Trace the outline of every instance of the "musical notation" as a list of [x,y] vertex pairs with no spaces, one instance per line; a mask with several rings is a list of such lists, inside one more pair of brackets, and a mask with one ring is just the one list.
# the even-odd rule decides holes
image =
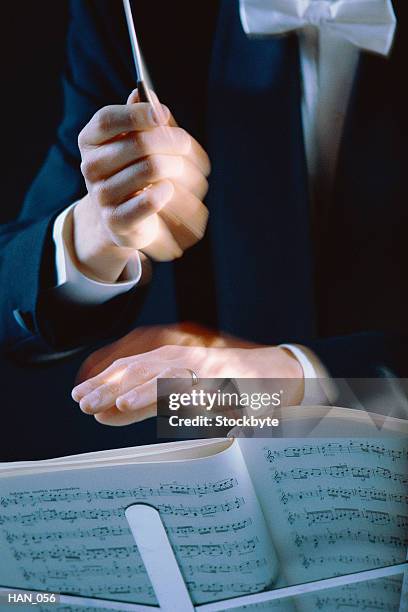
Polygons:
[[107,489],[94,491],[77,488],[63,489],[56,489],[44,491],[24,492],[14,492],[8,496],[1,496],[0,501],[0,506],[5,507],[12,505],[18,506],[35,505],[45,503],[57,503],[84,502],[91,503],[95,501],[124,499],[128,498],[134,501],[159,496],[179,496],[184,495],[201,497],[213,493],[222,493],[236,487],[238,483],[237,478],[227,478],[212,482],[206,482],[194,485],[182,484],[176,482],[161,484],[157,487],[140,486],[127,489]]
[[267,566],[268,562],[264,557],[263,559],[256,559],[251,561],[247,561],[237,564],[215,564],[203,563],[195,566],[191,565],[186,566],[185,570],[187,574],[191,574],[193,575],[197,573],[212,574],[216,574],[235,573],[244,574],[256,569]]
[[306,521],[309,526],[318,523],[329,523],[335,521],[359,521],[363,520],[376,525],[388,525],[393,524],[404,529],[408,528],[408,516],[402,515],[393,515],[392,513],[368,509],[352,508],[345,507],[341,508],[334,507],[329,509],[293,512],[289,512],[287,519],[291,526],[298,521]]
[[[12,514],[0,514],[0,525],[11,523],[17,523],[21,525],[30,525],[44,521],[45,522],[60,520],[71,523],[82,520],[92,520],[111,521],[112,519],[124,517],[124,508],[105,509],[96,509],[74,510],[39,509],[27,514],[22,513]],[[202,505],[204,506],[191,506],[167,504],[157,504],[156,506],[160,513],[164,515],[185,516],[205,516],[232,511],[241,508],[245,503],[244,497],[238,498],[221,503]]]
[[[70,593],[85,597],[91,597],[108,598],[113,599],[120,596],[131,596],[140,598],[142,601],[149,602],[156,601],[153,588],[147,584],[136,586],[131,582],[127,583],[124,582],[112,584],[105,582],[90,584],[78,583],[70,589]],[[67,585],[63,582],[55,582],[53,586],[54,592],[63,593],[68,591],[64,591]]]
[[329,499],[337,499],[339,498],[349,500],[355,498],[365,501],[378,501],[396,503],[408,506],[408,494],[392,492],[385,489],[379,489],[375,487],[368,488],[358,487],[349,488],[343,487],[323,487],[319,485],[314,489],[305,489],[293,492],[287,491],[281,491],[280,500],[284,505],[293,502],[314,499],[318,499],[322,501]]
[[[310,445],[299,445],[280,440],[254,442],[248,456],[238,448],[194,464],[194,477],[190,480],[191,466],[181,462],[175,471],[174,464],[116,466],[111,487],[103,471],[94,469],[44,474],[35,483],[27,476],[17,483],[10,479],[0,480],[0,547],[7,552],[7,564],[15,574],[11,584],[88,596],[105,597],[153,605],[157,603],[142,561],[126,521],[124,510],[133,501],[144,500],[158,508],[195,604],[203,603],[270,588],[277,573],[273,545],[277,548],[284,573],[291,584],[399,562],[405,559],[408,540],[408,490],[407,449],[381,440],[318,441]],[[388,601],[386,597],[362,589],[346,596],[344,592],[330,593],[331,603],[345,601],[335,597],[351,597],[359,602]],[[268,517],[273,543],[264,523],[263,515]],[[256,492],[255,496],[243,459],[244,455]]]
[[390,557],[386,558],[374,555],[368,555],[341,554],[337,555],[327,555],[308,557],[302,555],[302,565],[307,569],[313,565],[319,566],[329,563],[337,564],[339,571],[342,564],[348,567],[359,564],[360,567],[366,566],[370,568],[389,566],[398,563],[396,557]]
[[396,548],[404,550],[408,549],[408,536],[400,535],[386,534],[376,531],[376,532],[364,529],[355,529],[348,528],[335,531],[328,530],[322,533],[309,533],[307,534],[296,532],[294,536],[294,542],[298,548],[308,545],[312,545],[315,550],[322,546],[326,548],[328,544],[332,546],[339,543],[347,542],[365,544],[383,545],[387,547]]
[[264,590],[268,587],[268,583],[263,582],[259,583],[240,582],[234,583],[224,583],[220,582],[204,583],[198,583],[194,581],[187,581],[187,587],[192,590],[199,591],[204,593],[223,594],[227,592],[235,594],[245,594],[256,593]]
[[[34,533],[24,531],[20,533],[16,533],[5,530],[4,533],[6,541],[10,544],[18,543],[25,546],[38,545],[59,541],[65,541],[75,539],[97,539],[103,541],[117,537],[130,535],[130,529],[126,526],[119,526],[113,527],[106,526],[90,529],[80,529],[56,531],[46,531]],[[230,533],[237,533],[252,525],[252,520],[250,518],[232,523],[198,526],[188,525],[184,525],[173,527],[168,527],[167,532],[180,537],[188,537],[192,535],[199,535],[204,536],[213,534]]]
[[91,576],[95,576],[114,577],[123,579],[124,577],[131,578],[140,574],[146,574],[146,570],[143,564],[134,562],[130,565],[119,564],[115,561],[109,568],[102,565],[89,565],[80,568],[72,567],[61,569],[56,568],[43,571],[36,571],[30,568],[30,570],[24,569],[23,572],[25,580],[34,581],[43,584],[49,584],[50,581],[61,580],[65,581],[74,579],[76,580]]
[[390,458],[393,462],[399,460],[408,460],[408,449],[395,449],[387,447],[385,444],[376,444],[371,442],[351,440],[347,442],[329,442],[321,444],[293,446],[280,450],[268,448],[264,449],[266,461],[273,463],[279,458],[298,458],[313,455],[332,456],[344,454],[352,455],[359,454],[372,455],[378,459],[383,458]]
[[246,554],[255,550],[259,541],[258,538],[252,538],[248,540],[225,542],[221,544],[186,544],[176,545],[174,549],[181,557],[212,556],[222,556],[226,555],[230,557],[233,552],[237,552],[239,555]]
[[364,610],[375,612],[399,612],[400,608],[399,603],[399,595],[401,591],[401,580],[392,584],[391,580],[383,579],[371,582],[363,583],[357,588],[351,585],[338,589],[314,596],[314,608],[318,610],[332,610],[353,609],[357,611]]
[[174,527],[168,527],[167,532],[183,537],[187,537],[193,535],[199,535],[204,536],[213,534],[230,533],[235,533],[251,526],[253,522],[251,518],[249,518],[244,520],[231,523],[227,523],[218,525],[205,525],[201,526],[185,525]]
[[117,599],[151,605],[157,604],[150,582],[125,517],[126,506],[139,500],[146,500],[158,509],[183,572],[191,583],[191,594],[195,602],[204,603],[217,599],[219,588],[213,588],[218,574],[229,578],[221,596],[228,597],[242,591],[249,593],[270,583],[276,572],[275,557],[263,517],[247,475],[242,473],[242,457],[238,448],[231,451],[237,455],[237,468],[227,454],[221,456],[217,464],[216,477],[212,478],[215,469],[206,462],[196,462],[193,479],[189,480],[190,470],[185,468],[179,480],[174,480],[175,469],[173,464],[116,467],[114,486],[106,487],[108,480],[102,470],[81,471],[41,475],[33,485],[29,477],[13,483],[12,479],[0,481],[0,547],[8,552],[8,565],[14,573],[6,583],[70,594]]
[[18,561],[26,559],[30,560],[31,562],[40,561],[62,560],[71,562],[92,561],[100,559],[120,559],[127,558],[138,555],[138,551],[135,544],[130,546],[122,546],[94,548],[88,548],[84,546],[78,547],[63,546],[46,549],[13,550],[13,556]]
[[279,483],[286,480],[305,480],[317,478],[321,478],[326,476],[334,478],[355,478],[363,481],[371,479],[382,479],[397,482],[403,485],[408,485],[408,474],[394,472],[388,468],[378,467],[358,466],[343,464],[324,467],[296,468],[288,470],[274,470],[272,476],[275,482]]
[[[405,440],[385,438],[378,439],[316,439],[307,444],[298,443],[298,440],[282,440],[263,441],[261,449],[246,443],[245,456],[263,506],[273,508],[269,522],[275,545],[289,580],[293,584],[401,563],[406,559],[408,541],[408,448]],[[374,593],[364,582],[354,591],[346,591],[344,587],[319,593],[319,607],[329,610],[387,610],[398,611],[396,585],[389,586]],[[317,605],[317,593],[296,598],[300,609],[315,610],[320,609]]]
[[88,529],[80,529],[56,531],[46,531],[34,533],[25,531],[16,533],[4,530],[5,539],[9,544],[20,543],[25,546],[38,545],[59,541],[63,541],[75,539],[97,539],[103,541],[117,537],[130,535],[130,529],[126,526],[117,526],[113,527],[107,526]]

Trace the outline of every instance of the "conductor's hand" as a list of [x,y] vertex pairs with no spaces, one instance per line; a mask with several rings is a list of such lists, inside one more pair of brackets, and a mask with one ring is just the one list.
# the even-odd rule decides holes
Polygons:
[[88,193],[75,207],[73,218],[73,254],[78,266],[87,275],[104,282],[115,282],[119,278],[135,249],[156,260],[171,260],[181,256],[184,250],[202,238],[206,225],[208,213],[202,201],[208,189],[207,178],[210,171],[209,159],[202,147],[184,130],[176,126],[169,110],[154,97],[155,105],[139,102],[136,90],[130,95],[126,105],[107,106],[98,111],[80,133],[78,141],[82,159],[81,170],[84,176]]

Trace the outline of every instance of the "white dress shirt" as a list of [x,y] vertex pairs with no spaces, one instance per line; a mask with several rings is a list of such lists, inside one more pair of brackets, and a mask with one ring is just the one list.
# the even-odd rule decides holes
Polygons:
[[[301,75],[302,79],[302,115],[306,156],[311,190],[315,194],[317,189],[325,189],[332,184],[349,99],[360,51],[353,43],[336,33],[314,25],[310,25],[299,30]],[[71,233],[63,230],[69,222],[74,204],[57,218],[54,227],[54,239],[56,250],[57,285],[71,299],[82,302],[93,303],[101,303],[133,287],[138,283],[141,273],[140,259],[136,256],[134,261],[127,267],[128,281],[117,283],[103,283],[93,281],[78,271],[70,257],[66,241]],[[303,367],[305,378],[326,376],[325,370],[304,347],[281,345],[293,352]],[[241,0],[241,18],[244,30],[248,31],[248,13],[251,9],[251,1],[245,7],[245,0]],[[251,15],[251,26],[257,30],[257,20],[263,20],[262,12],[253,11]],[[258,22],[258,31],[262,31],[264,23]],[[268,5],[273,5],[274,0],[268,0]]]
[[53,230],[53,238],[55,246],[55,260],[57,279],[57,289],[70,301],[91,305],[100,304],[131,289],[139,282],[142,272],[142,267],[139,254],[136,250],[134,255],[129,261],[122,276],[129,280],[113,283],[97,281],[86,276],[79,270],[70,253],[70,244],[72,240],[72,228],[73,210],[76,205],[76,202],[62,212],[55,220]]

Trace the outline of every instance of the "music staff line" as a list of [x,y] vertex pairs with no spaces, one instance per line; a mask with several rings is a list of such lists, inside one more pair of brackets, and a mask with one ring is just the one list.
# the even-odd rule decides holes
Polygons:
[[365,501],[376,501],[387,502],[406,505],[408,508],[408,494],[391,492],[373,487],[368,488],[358,487],[351,488],[341,487],[322,487],[319,485],[314,489],[304,490],[292,492],[283,490],[280,490],[280,500],[282,504],[286,505],[290,502],[295,502],[312,499],[318,499],[323,501],[329,499],[335,499],[339,498],[349,500],[355,498]]
[[[144,564],[122,565],[115,561],[109,568],[105,565],[89,565],[81,568],[71,567],[68,569],[57,569],[42,571],[36,571],[23,569],[23,575],[25,579],[31,581],[35,580],[45,584],[55,580],[67,580],[71,578],[80,578],[90,576],[110,576],[120,578],[125,576],[130,578],[139,575],[147,576]],[[198,574],[228,574],[233,573],[250,574],[254,571],[268,565],[268,560],[263,558],[232,564],[215,564],[203,563],[196,565],[187,565],[183,570],[186,575],[190,576],[194,576]]]
[[408,474],[398,473],[383,467],[349,466],[346,464],[341,464],[324,467],[298,468],[294,468],[290,470],[272,470],[272,476],[273,480],[279,483],[286,480],[305,480],[327,476],[335,478],[355,478],[364,481],[373,478],[377,478],[394,481],[404,485],[408,485]]
[[330,442],[322,444],[312,445],[291,446],[281,450],[273,450],[269,448],[264,448],[264,455],[266,460],[271,463],[275,462],[279,458],[296,458],[313,455],[332,456],[339,454],[347,454],[351,455],[358,454],[372,454],[380,458],[388,458],[395,462],[398,460],[408,460],[408,449],[392,449],[388,448],[384,445],[372,444],[374,443],[359,442],[351,440],[347,443],[334,443]]
[[[17,561],[25,560],[36,561],[49,561],[54,560],[70,562],[95,561],[99,559],[119,559],[128,558],[136,555],[139,561],[140,557],[136,545],[123,546],[93,547],[82,546],[78,547],[64,546],[55,546],[51,548],[38,550],[34,549],[12,549],[12,554]],[[199,556],[231,556],[234,552],[240,555],[250,553],[256,550],[260,540],[256,537],[247,539],[237,540],[231,542],[200,544],[177,544],[173,546],[173,550],[181,557],[188,558]]]
[[[5,539],[9,544],[20,543],[26,546],[36,545],[51,542],[74,539],[82,539],[95,538],[104,541],[108,538],[127,536],[131,534],[130,528],[120,526],[110,527],[106,526],[89,529],[80,529],[34,533],[27,532],[19,533],[14,533],[4,530]],[[252,519],[248,518],[240,521],[218,525],[195,526],[191,525],[171,526],[166,529],[167,533],[183,538],[193,535],[205,536],[206,535],[228,533],[235,533],[252,526]]]
[[332,531],[328,529],[325,533],[320,534],[308,534],[296,532],[294,535],[294,542],[298,548],[312,544],[315,549],[318,549],[322,543],[332,545],[345,542],[355,542],[363,544],[382,544],[393,548],[406,550],[408,546],[408,536],[387,535],[383,534],[375,533],[369,530],[363,529],[359,529],[355,530],[350,528],[346,528],[338,531]]
[[27,505],[34,505],[42,503],[69,502],[85,501],[89,503],[102,500],[112,500],[128,498],[133,499],[142,498],[142,499],[159,496],[175,496],[184,495],[201,497],[210,494],[224,492],[232,489],[238,485],[237,478],[227,478],[210,483],[206,482],[202,484],[188,485],[175,482],[162,484],[158,487],[139,486],[129,489],[107,489],[96,491],[76,489],[55,489],[42,491],[26,492],[14,492],[7,496],[0,497],[0,506],[5,507],[12,505],[24,506]]
[[[80,510],[36,510],[28,514],[19,513],[15,514],[0,514],[0,525],[5,525],[9,523],[18,523],[23,525],[39,523],[43,521],[63,520],[72,523],[78,520],[100,520],[109,521],[115,518],[122,518],[124,515],[124,508],[116,508],[103,510],[98,509]],[[178,506],[170,504],[160,504],[156,505],[157,510],[163,515],[184,516],[198,516],[203,517],[225,512],[226,513],[240,508],[245,505],[245,500],[241,497],[237,497],[233,499],[219,504],[208,504],[201,506],[186,506],[182,504]]]
[[408,528],[408,516],[373,510],[354,508],[329,508],[329,509],[309,511],[305,510],[297,512],[289,512],[287,518],[288,522],[292,525],[298,521],[306,521],[308,525],[318,524],[344,520],[364,520],[372,524],[381,525],[395,525],[402,528]]

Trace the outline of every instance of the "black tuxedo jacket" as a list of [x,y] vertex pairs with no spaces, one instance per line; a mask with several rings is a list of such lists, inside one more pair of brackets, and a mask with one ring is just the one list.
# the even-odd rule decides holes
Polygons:
[[378,376],[386,370],[403,377],[408,371],[407,331],[408,327],[407,252],[408,208],[404,127],[407,122],[407,108],[400,85],[405,65],[407,12],[403,0],[394,1],[399,20],[396,40],[389,59],[362,52],[353,88],[339,159],[333,200],[322,204],[326,219],[313,228],[301,119],[301,84],[297,35],[250,41],[241,28],[237,0],[197,3],[180,0],[158,3],[134,0],[134,16],[147,65],[159,97],[170,107],[178,122],[205,146],[213,163],[208,199],[210,222],[206,238],[175,263],[157,264],[149,287],[137,288],[99,307],[87,308],[58,303],[51,289],[56,284],[52,235],[53,220],[63,209],[85,193],[77,141],[78,133],[100,106],[124,102],[136,82],[121,0],[72,0],[67,67],[64,77],[64,116],[51,151],[28,194],[19,220],[1,228],[1,342],[8,355],[28,362],[34,355],[62,352],[121,334],[138,325],[194,320],[260,343],[301,342],[314,349],[334,376]]

